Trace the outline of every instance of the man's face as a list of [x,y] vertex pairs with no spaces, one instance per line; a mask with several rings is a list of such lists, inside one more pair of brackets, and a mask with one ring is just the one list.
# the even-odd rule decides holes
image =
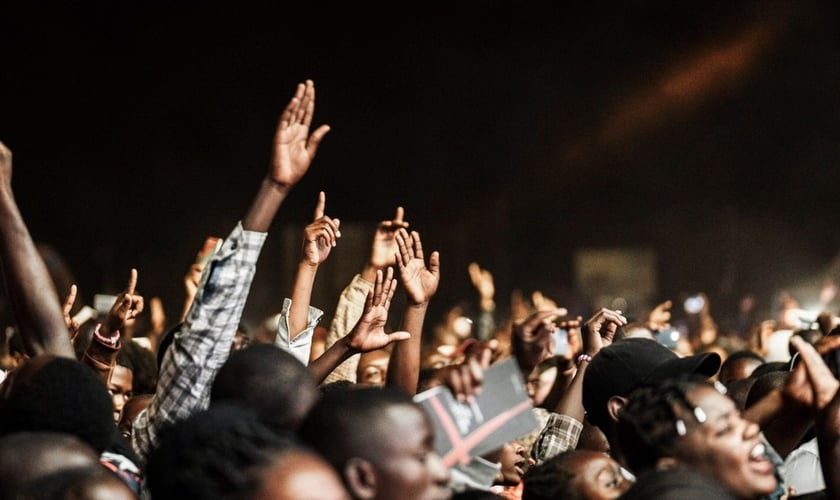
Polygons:
[[114,371],[108,386],[108,390],[112,397],[114,408],[114,416],[115,422],[119,422],[122,410],[125,404],[132,396],[133,371],[123,366],[117,365]]
[[388,351],[378,350],[360,355],[359,364],[357,370],[357,383],[361,385],[370,386],[384,386],[386,381],[388,365],[390,357]]
[[371,460],[376,471],[377,480],[376,499],[389,500],[397,498],[407,498],[419,500],[449,499],[451,495],[448,488],[449,472],[434,449],[434,429],[422,409],[411,405],[397,405],[389,407],[383,416],[381,453],[376,460]]

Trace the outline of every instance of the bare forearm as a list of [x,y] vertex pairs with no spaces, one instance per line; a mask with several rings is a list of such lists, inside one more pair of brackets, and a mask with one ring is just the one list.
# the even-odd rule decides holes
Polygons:
[[308,322],[308,318],[311,295],[318,266],[302,262],[299,265],[291,295],[291,305],[288,316],[290,341],[292,340],[299,334],[306,329]]
[[428,304],[409,305],[406,309],[401,330],[407,331],[411,334],[410,338],[394,345],[389,363],[387,379],[387,385],[396,387],[412,395],[416,393],[419,380],[420,360],[422,344],[422,331]]
[[317,384],[321,384],[333,370],[350,357],[358,352],[350,348],[348,337],[345,336],[338,340],[317,359],[310,363],[308,367],[314,378]]
[[16,204],[10,186],[3,186],[0,190],[0,234],[2,238],[0,250],[9,298],[27,350],[33,355],[44,353],[65,357],[75,357],[60,305],[46,267],[33,242]]
[[256,232],[267,232],[277,211],[292,187],[280,185],[268,179],[264,179],[257,194],[242,223],[243,229]]
[[582,399],[583,378],[588,364],[584,359],[580,364],[573,378],[555,407],[555,413],[566,415],[582,422],[584,418],[584,409]]

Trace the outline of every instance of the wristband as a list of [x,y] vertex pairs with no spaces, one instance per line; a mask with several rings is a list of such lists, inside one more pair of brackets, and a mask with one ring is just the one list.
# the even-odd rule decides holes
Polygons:
[[592,361],[592,357],[590,355],[584,354],[580,354],[577,359],[577,363],[579,366],[582,362],[586,361],[588,363]]
[[94,337],[102,343],[110,347],[116,347],[119,341],[120,335],[119,330],[115,331],[111,337],[107,337],[103,336],[100,332],[101,323],[98,323],[95,328],[94,333]]

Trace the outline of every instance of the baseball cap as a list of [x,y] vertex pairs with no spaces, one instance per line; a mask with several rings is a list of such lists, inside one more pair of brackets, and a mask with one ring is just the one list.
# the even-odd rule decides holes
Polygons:
[[587,368],[583,382],[583,403],[587,413],[588,420],[594,425],[601,427],[608,423],[607,402],[612,396],[626,397],[631,391],[639,386],[687,374],[698,374],[710,377],[716,374],[721,364],[721,357],[716,353],[712,352],[686,357],[680,357],[657,341],[644,338],[624,338],[602,349],[595,355]]

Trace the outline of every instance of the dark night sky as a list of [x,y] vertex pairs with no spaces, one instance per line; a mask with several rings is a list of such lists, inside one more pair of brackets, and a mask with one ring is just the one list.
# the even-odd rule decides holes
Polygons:
[[[836,221],[840,151],[840,10],[835,2],[781,1],[481,2],[460,2],[457,7],[419,3],[382,5],[315,2],[307,7],[163,4],[140,2],[86,2],[87,6],[42,3],[0,7],[0,137],[15,153],[14,191],[35,239],[56,247],[71,266],[84,295],[118,291],[130,266],[139,267],[141,292],[162,296],[173,316],[180,301],[180,278],[206,234],[224,235],[243,214],[265,170],[276,118],[299,80],[315,79],[318,97],[315,121],[333,126],[310,172],[284,205],[262,258],[248,314],[252,321],[271,311],[290,284],[283,263],[297,257],[297,240],[288,248],[281,231],[307,222],[318,190],[327,191],[329,214],[370,229],[401,203],[429,249],[441,250],[445,282],[436,303],[441,308],[471,294],[465,266],[473,259],[495,271],[499,292],[540,289],[559,297],[573,284],[574,250],[587,247],[646,247],[658,252],[658,298],[701,289],[724,301],[750,291],[766,299],[777,289],[819,271],[836,254],[840,238]],[[359,254],[340,250],[366,247],[343,241],[331,259],[345,259],[319,283],[327,311],[334,305],[335,291],[361,263]]]

